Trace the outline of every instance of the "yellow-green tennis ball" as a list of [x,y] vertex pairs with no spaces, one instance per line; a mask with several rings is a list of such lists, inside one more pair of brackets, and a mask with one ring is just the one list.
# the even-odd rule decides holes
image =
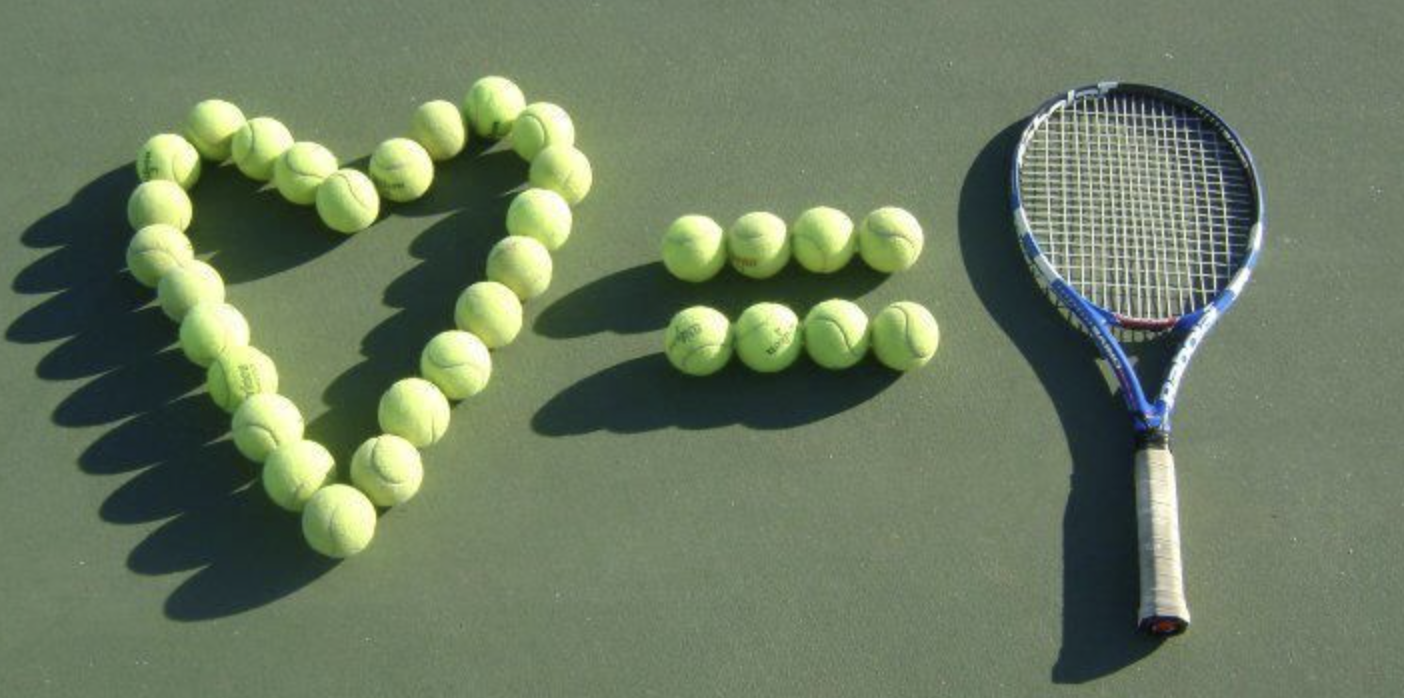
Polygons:
[[733,268],[747,277],[758,279],[768,278],[779,272],[789,261],[791,254],[791,245],[785,222],[773,214],[765,212],[754,212],[741,216],[726,232],[726,243],[728,258]]
[[225,298],[225,286],[222,278],[215,269],[203,261],[193,259],[166,272],[160,279],[157,286],[157,299],[164,313],[174,322],[181,322],[192,308],[202,303],[222,303]]
[[231,430],[234,443],[239,451],[252,462],[263,463],[274,450],[282,446],[301,441],[304,435],[305,423],[302,414],[290,399],[274,393],[260,393],[248,397],[234,413]]
[[517,118],[525,106],[525,98],[519,87],[505,77],[489,76],[479,80],[472,85],[463,102],[463,113],[468,123],[479,136],[495,139],[500,139],[511,133]]
[[940,336],[938,324],[928,309],[918,304],[904,301],[891,304],[875,316],[871,324],[872,346],[877,358],[885,365],[897,371],[906,371],[921,367],[931,360],[938,351]]
[[280,446],[269,454],[264,465],[261,478],[265,490],[273,502],[284,509],[295,512],[301,511],[317,491],[331,482],[334,476],[335,460],[325,447],[315,441],[301,440]]
[[393,507],[412,499],[421,486],[423,475],[421,456],[414,446],[402,438],[391,434],[385,434],[366,440],[353,454],[350,469],[351,482],[376,505],[383,507]]
[[232,413],[247,399],[253,395],[277,392],[279,381],[277,369],[272,360],[256,348],[249,346],[236,346],[228,349],[208,367],[206,379],[206,387],[213,401],[225,411]]
[[459,329],[475,334],[489,349],[496,349],[510,344],[520,332],[523,322],[523,311],[520,300],[512,290],[503,284],[491,281],[473,283],[460,294],[455,306],[455,323]]
[[410,202],[423,196],[432,184],[434,176],[433,162],[428,153],[419,143],[407,138],[393,138],[383,142],[373,151],[368,168],[369,176],[383,198],[396,202]]
[[708,376],[722,369],[729,361],[733,352],[733,337],[731,324],[727,318],[717,310],[703,306],[694,306],[681,311],[672,318],[665,332],[664,343],[665,354],[670,363],[681,372],[694,376]]
[[758,372],[769,373],[780,371],[792,365],[801,353],[803,344],[802,333],[799,317],[788,307],[774,303],[759,303],[747,308],[737,319],[734,330],[737,357],[748,367]]
[[515,197],[508,209],[506,217],[506,226],[509,234],[530,237],[539,241],[551,252],[563,246],[570,236],[574,216],[567,202],[556,192],[547,189],[533,188],[522,192]]
[[206,160],[218,163],[222,163],[230,158],[232,141],[234,136],[246,121],[244,114],[238,107],[224,100],[210,99],[196,104],[187,117],[183,133],[186,138]]
[[867,316],[857,305],[845,300],[834,299],[822,302],[811,309],[804,320],[804,345],[810,357],[822,367],[834,370],[848,368],[858,363],[866,355],[869,344],[869,322]]
[[549,251],[542,243],[533,238],[509,235],[493,246],[487,258],[486,275],[489,280],[497,282],[509,288],[523,301],[537,297],[547,290],[552,279],[553,265]]
[[257,181],[269,181],[273,176],[276,162],[294,143],[292,133],[280,122],[270,117],[257,117],[247,121],[235,134],[232,140],[231,151],[235,163],[239,170],[248,177]]
[[575,129],[572,121],[567,112],[557,105],[546,102],[538,102],[527,106],[520,113],[512,129],[512,144],[515,152],[529,163],[545,148],[551,146],[573,146],[575,142]]
[[355,169],[345,168],[331,174],[317,187],[315,203],[319,215],[324,223],[333,230],[349,235],[368,228],[379,215],[380,199],[375,186],[367,176]]
[[457,329],[438,334],[427,343],[421,355],[420,373],[441,390],[449,400],[464,400],[481,392],[488,385],[492,371],[492,362],[487,346],[475,335]]
[[459,108],[450,102],[443,100],[435,100],[419,105],[412,117],[408,136],[419,143],[434,161],[443,161],[451,159],[461,153],[467,143],[467,131]]
[[338,168],[337,160],[329,150],[319,144],[311,142],[296,142],[279,157],[274,166],[273,183],[285,199],[292,203],[300,205],[310,205],[315,203],[318,186]]
[[365,494],[353,487],[341,484],[334,484],[322,488],[312,495],[302,514],[302,532],[309,546],[322,555],[339,559],[353,556],[368,547],[374,537],[377,520],[377,515],[374,506]]
[[676,278],[693,283],[706,281],[714,277],[726,263],[727,259],[723,229],[709,217],[698,215],[685,215],[674,221],[664,233],[661,248],[661,255],[665,266]]
[[234,306],[221,302],[203,302],[190,309],[181,322],[179,333],[180,346],[189,360],[201,367],[207,367],[231,348],[248,345],[250,338],[250,327],[244,316]]
[[554,191],[559,194],[571,205],[579,204],[588,194],[593,184],[592,167],[587,157],[572,146],[554,145],[543,149],[532,161],[529,170],[529,180],[533,186]]
[[166,133],[152,137],[141,147],[136,160],[136,168],[140,181],[162,180],[173,181],[187,191],[196,184],[202,172],[200,154],[186,139],[179,135]]
[[378,406],[378,421],[382,431],[402,437],[417,447],[424,448],[432,445],[442,438],[449,425],[450,417],[450,408],[447,398],[435,385],[421,378],[408,378],[395,382],[383,395]]
[[143,285],[154,288],[165,273],[193,260],[193,247],[189,239],[178,229],[168,225],[156,224],[139,229],[129,244],[126,254],[127,265],[133,276]]
[[193,214],[193,207],[188,195],[177,183],[166,180],[151,180],[138,185],[130,196],[127,209],[129,223],[135,231],[150,225],[165,224],[184,232],[190,225]]
[[846,266],[855,252],[856,239],[853,233],[854,225],[850,218],[842,212],[828,207],[815,207],[804,212],[795,220],[791,231],[793,255],[802,267],[814,273],[831,273]]
[[921,226],[912,214],[900,208],[886,207],[872,212],[863,220],[858,233],[858,247],[860,255],[868,265],[879,272],[894,273],[909,269],[918,259],[923,249],[924,238]]

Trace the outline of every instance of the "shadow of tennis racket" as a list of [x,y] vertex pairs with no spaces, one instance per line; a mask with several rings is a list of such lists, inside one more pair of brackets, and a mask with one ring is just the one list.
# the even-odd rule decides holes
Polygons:
[[[1005,128],[984,147],[967,172],[960,195],[958,220],[961,255],[974,288],[985,309],[1028,361],[1054,405],[1066,438],[1072,470],[1063,522],[1063,595],[1062,647],[1051,673],[1055,683],[1081,683],[1114,673],[1156,650],[1160,643],[1136,633],[1134,611],[1138,598],[1134,495],[1130,463],[1134,445],[1128,430],[1120,427],[1126,416],[1116,393],[1109,388],[1091,344],[1061,318],[1026,271],[1011,220],[1008,189],[1009,168],[1013,151],[1024,125],[1022,121]],[[1137,357],[1142,361],[1160,362],[1164,357],[1154,354]]]

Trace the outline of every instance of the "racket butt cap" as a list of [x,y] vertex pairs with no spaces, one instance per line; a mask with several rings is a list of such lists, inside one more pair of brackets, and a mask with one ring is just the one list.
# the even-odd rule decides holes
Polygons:
[[1189,623],[1187,619],[1171,616],[1151,616],[1140,621],[1139,630],[1155,637],[1172,637],[1183,633],[1188,629]]

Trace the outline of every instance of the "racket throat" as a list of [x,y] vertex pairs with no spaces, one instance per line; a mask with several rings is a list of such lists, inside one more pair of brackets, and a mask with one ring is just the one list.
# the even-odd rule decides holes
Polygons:
[[[1165,450],[1170,449],[1170,433],[1168,429],[1161,426],[1162,417],[1154,417],[1155,424],[1145,424],[1142,429],[1138,429],[1136,435],[1136,450],[1141,451],[1154,448]],[[1144,416],[1141,419],[1147,422],[1152,418]]]

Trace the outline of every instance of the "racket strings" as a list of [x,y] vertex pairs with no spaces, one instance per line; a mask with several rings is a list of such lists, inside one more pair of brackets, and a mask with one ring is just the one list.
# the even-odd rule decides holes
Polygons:
[[1172,319],[1206,305],[1222,291],[1245,260],[1256,212],[1253,186],[1238,154],[1216,128],[1185,107],[1140,94],[1114,93],[1076,100],[1051,114],[1029,142],[1019,173],[1026,215],[1043,252],[1063,277],[1089,301],[1123,317],[1142,319]]

